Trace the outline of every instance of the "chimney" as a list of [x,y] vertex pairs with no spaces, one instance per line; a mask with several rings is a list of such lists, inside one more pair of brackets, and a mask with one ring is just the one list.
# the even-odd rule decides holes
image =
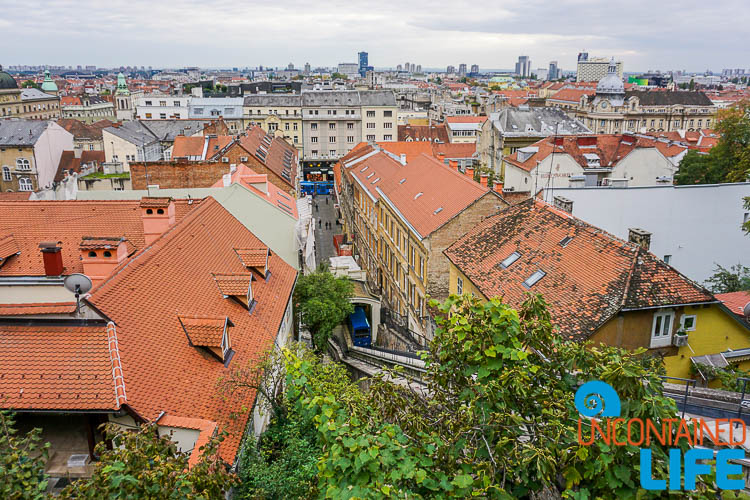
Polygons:
[[474,167],[466,167],[465,170],[465,175],[471,178],[472,180],[474,177]]
[[489,186],[488,185],[488,174],[482,174],[480,177],[480,184],[485,187]]
[[555,207],[570,214],[572,214],[573,205],[573,201],[565,197],[561,196],[554,196],[553,203]]
[[498,183],[496,182],[493,187],[494,191],[498,193],[502,194],[503,188],[504,187],[503,183]]
[[406,154],[402,153],[400,155],[400,162],[404,167],[407,163],[407,158]]
[[140,204],[144,231],[144,237],[146,245],[150,245],[154,241],[162,234],[175,224],[175,202],[170,198],[165,198],[143,197]]
[[629,242],[634,243],[640,246],[645,250],[649,250],[650,246],[650,242],[652,233],[651,233],[640,228],[629,228]]
[[92,281],[95,286],[107,279],[114,271],[127,257],[128,252],[126,243],[124,237],[102,237],[84,236],[79,246],[81,260],[84,272]]
[[452,169],[457,170],[458,170],[458,161],[456,160],[449,160],[449,165]]
[[61,242],[42,242],[38,245],[42,253],[45,272],[45,276],[61,276],[63,272],[63,268],[61,248]]

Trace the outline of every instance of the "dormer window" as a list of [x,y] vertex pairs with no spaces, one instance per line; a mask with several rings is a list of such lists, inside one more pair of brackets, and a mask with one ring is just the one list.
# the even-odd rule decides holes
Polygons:
[[178,315],[178,319],[187,337],[189,345],[203,349],[226,365],[227,365],[233,356],[234,352],[231,348],[231,338],[229,332],[229,327],[234,326],[228,317],[199,316],[187,315]]
[[255,272],[267,281],[270,276],[269,264],[270,250],[266,245],[254,248],[236,248],[234,249],[244,267]]
[[252,313],[256,304],[252,288],[252,281],[256,279],[252,273],[239,273],[237,274],[212,274],[215,281],[220,292],[224,298],[229,298],[240,304]]

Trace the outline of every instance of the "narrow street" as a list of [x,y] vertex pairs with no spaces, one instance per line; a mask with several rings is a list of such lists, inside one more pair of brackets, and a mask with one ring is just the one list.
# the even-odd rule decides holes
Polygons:
[[317,225],[315,229],[316,240],[315,244],[316,256],[316,262],[318,265],[322,262],[329,264],[329,258],[336,255],[335,248],[333,242],[333,235],[340,233],[340,227],[336,223],[336,211],[334,208],[334,202],[335,198],[331,195],[316,195],[313,202],[313,215]]

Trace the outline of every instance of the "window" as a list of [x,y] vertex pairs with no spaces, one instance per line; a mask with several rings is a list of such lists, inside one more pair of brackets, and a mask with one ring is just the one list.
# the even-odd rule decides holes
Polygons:
[[367,117],[375,117],[375,111],[367,111],[366,114]]
[[295,123],[293,123],[293,130],[296,131],[298,130],[298,125],[295,121]]
[[460,277],[458,277],[457,280],[457,285],[456,292],[458,295],[462,295],[463,293],[463,279]]
[[317,130],[318,126],[317,125],[319,124],[315,123],[311,123],[311,130]]
[[368,129],[372,129],[376,128],[376,124],[373,122],[369,122],[366,124],[366,128]]
[[290,130],[290,124],[288,123],[283,124],[285,125],[285,130],[288,131]]
[[336,156],[336,152],[335,150],[331,150],[330,149],[329,154],[331,157],[335,157]]
[[312,157],[317,157],[318,154],[318,150],[312,150],[311,153]]
[[384,128],[387,129],[392,129],[393,123],[391,122],[385,122],[384,124]]
[[317,143],[318,141],[318,137],[314,136],[309,139],[311,139],[311,143]]
[[671,311],[659,311],[654,314],[652,329],[651,343],[650,346],[651,348],[668,346],[671,341],[671,330],[674,313]]
[[349,143],[353,143],[354,141],[354,136],[347,136],[347,142]]
[[32,191],[32,183],[31,179],[27,178],[20,178],[19,181],[19,191]]
[[159,106],[162,107],[166,107],[167,105],[166,101],[159,101]]
[[146,119],[150,119],[152,118],[152,114],[150,113],[146,113],[145,116]]
[[347,123],[347,129],[352,130],[354,127],[354,123]]
[[503,269],[507,268],[520,258],[521,254],[515,251],[511,254],[505,259],[500,264]]
[[180,107],[181,106],[181,102],[179,101],[173,101],[173,105],[176,107]]
[[20,171],[30,171],[31,169],[29,160],[24,158],[20,158],[16,160],[16,169]]
[[2,167],[3,179],[5,181],[11,181],[11,174],[10,169],[8,166],[4,166]]
[[366,138],[367,141],[375,141],[375,135],[367,135]]
[[330,138],[329,136],[329,143],[334,143],[336,142],[336,138],[335,136],[331,136]]
[[419,276],[423,278],[424,276],[424,260],[422,256],[420,256],[419,259]]
[[384,117],[391,117],[393,116],[393,112],[389,110],[388,111],[384,111]]
[[329,123],[329,130],[335,130],[336,128],[336,124],[334,123]]
[[152,105],[152,101],[147,101],[149,100],[145,101],[145,105],[147,106],[151,106]]
[[530,288],[544,277],[547,274],[541,270],[537,270],[528,278],[523,282],[523,285],[528,288]]
[[160,113],[160,119],[166,119],[166,113]]
[[248,157],[246,156],[242,156],[241,158],[240,156],[240,161],[242,162],[246,162],[248,161]]
[[293,139],[293,140],[295,144],[298,143],[298,136],[295,135]]
[[666,264],[670,264],[672,256],[673,255],[664,255],[664,259],[663,259]]
[[685,331],[695,331],[696,327],[696,319],[697,319],[696,315],[683,315],[681,318],[681,328]]

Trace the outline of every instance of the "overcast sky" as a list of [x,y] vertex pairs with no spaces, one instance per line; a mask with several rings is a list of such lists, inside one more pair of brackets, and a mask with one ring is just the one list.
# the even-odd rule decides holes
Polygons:
[[334,0],[330,1],[268,0],[260,2],[244,0],[94,0],[56,1],[0,0],[1,65],[24,64],[179,67],[195,65],[205,67],[286,66],[290,61],[298,68],[309,62],[315,67],[355,61],[358,50],[369,51],[371,65],[390,68],[408,61],[427,67],[444,68],[447,64],[479,64],[481,68],[512,68],[519,55],[530,55],[533,68],[545,67],[555,59],[563,69],[574,70],[577,53],[585,48],[592,56],[612,56],[623,60],[625,71],[684,69],[689,71],[718,70],[727,67],[750,68],[750,0],[631,0],[625,1],[589,0],[438,0],[390,1]]

